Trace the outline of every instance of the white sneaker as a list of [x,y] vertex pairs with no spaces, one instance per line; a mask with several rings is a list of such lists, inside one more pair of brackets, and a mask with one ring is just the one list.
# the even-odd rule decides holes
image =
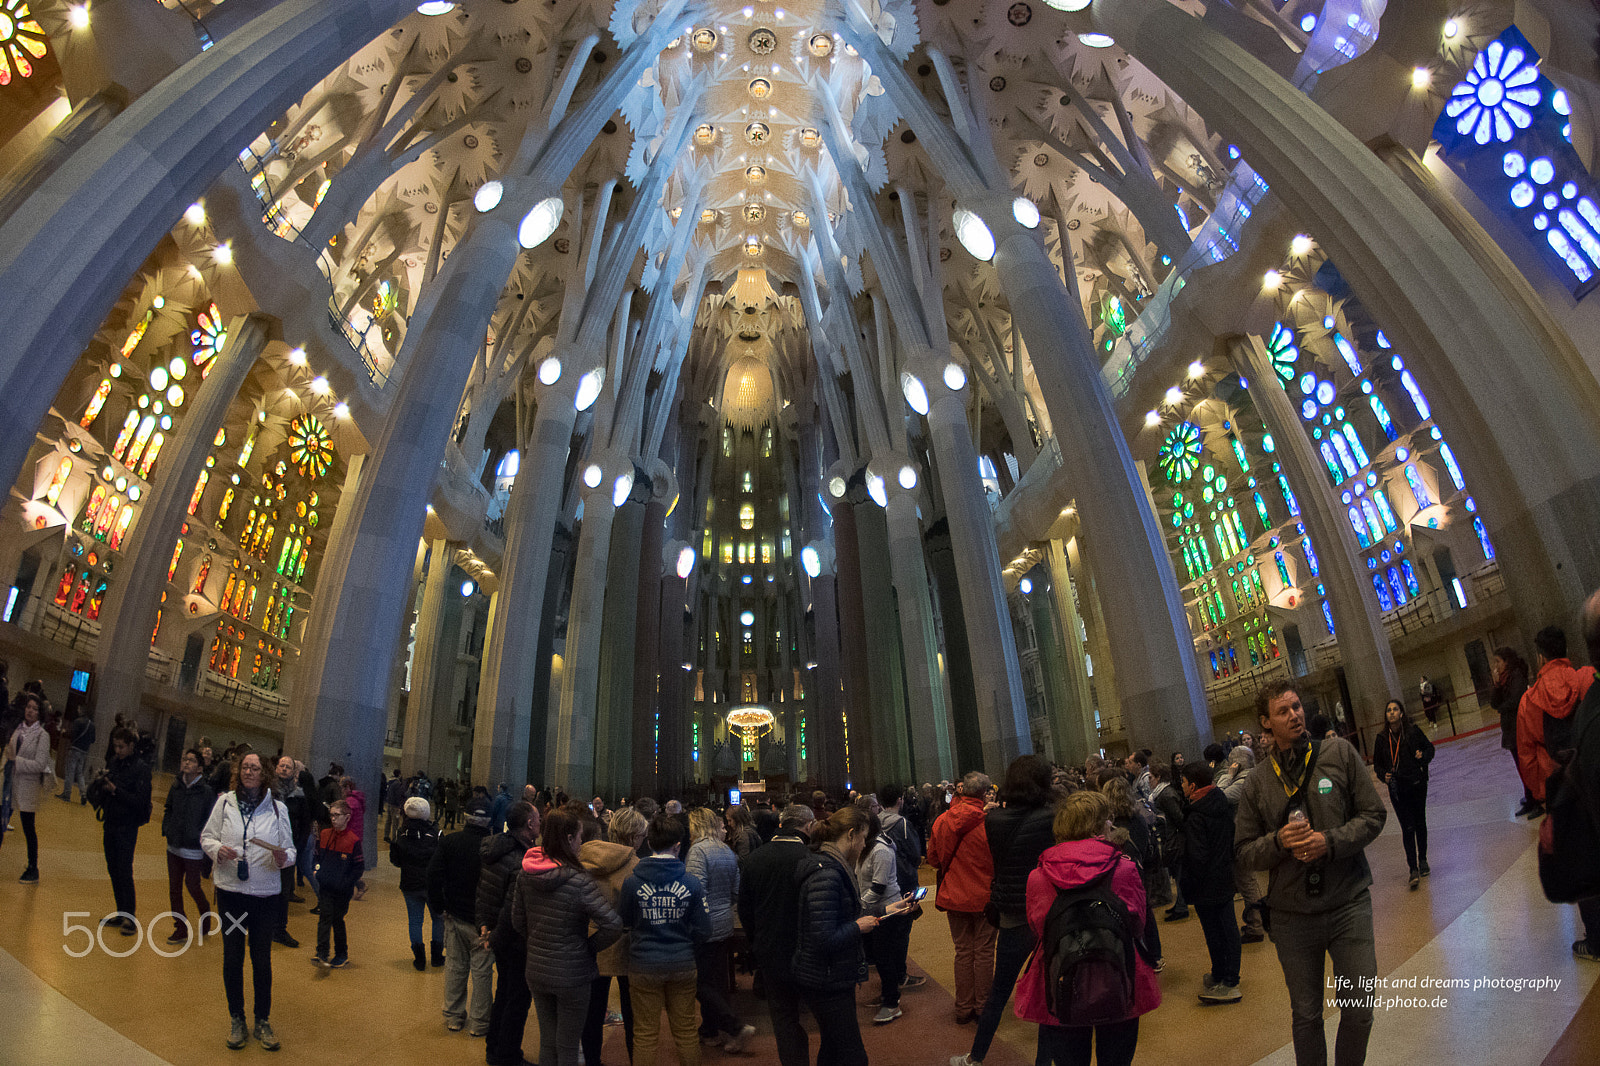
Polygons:
[[747,1024],[742,1026],[736,1033],[728,1034],[723,1041],[723,1049],[730,1054],[741,1054],[747,1041],[756,1034],[755,1027]]
[[976,1060],[971,1057],[970,1053],[964,1053],[960,1055],[952,1056],[949,1060],[949,1066],[981,1066],[981,1060]]
[[879,1025],[887,1024],[901,1017],[903,1012],[898,1006],[880,1006],[873,1019],[874,1024]]

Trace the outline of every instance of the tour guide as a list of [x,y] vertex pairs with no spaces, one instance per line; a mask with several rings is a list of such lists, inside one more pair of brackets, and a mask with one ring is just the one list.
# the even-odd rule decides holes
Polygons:
[[[1326,1066],[1327,1052],[1322,1016],[1324,1007],[1324,955],[1331,955],[1338,988],[1372,987],[1376,966],[1369,868],[1363,851],[1381,832],[1388,815],[1363,759],[1349,742],[1336,737],[1316,741],[1307,736],[1301,702],[1292,681],[1281,680],[1269,684],[1257,695],[1257,719],[1271,743],[1270,757],[1249,778],[1237,810],[1236,856],[1248,870],[1270,870],[1267,897],[1270,928],[1291,1001],[1293,1042],[1297,1066]],[[1374,1015],[1369,998],[1343,1006],[1335,1049],[1335,1066],[1360,1066],[1364,1061]]]

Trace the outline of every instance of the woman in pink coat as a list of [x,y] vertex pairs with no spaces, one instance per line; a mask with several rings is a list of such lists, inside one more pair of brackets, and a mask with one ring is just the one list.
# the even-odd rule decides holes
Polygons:
[[[1113,832],[1111,807],[1104,794],[1084,790],[1069,795],[1058,808],[1053,828],[1059,843],[1042,853],[1039,867],[1028,876],[1026,907],[1029,924],[1042,945],[1045,921],[1059,890],[1078,887],[1112,869],[1112,888],[1137,921],[1136,935],[1142,931],[1146,895],[1137,865],[1105,836]],[[1092,1049],[1096,1047],[1098,1066],[1127,1066],[1134,1058],[1138,1033],[1138,1017],[1160,1006],[1160,991],[1154,971],[1140,952],[1135,952],[1134,1002],[1128,1016],[1120,1021],[1090,1026],[1063,1026],[1047,1006],[1042,946],[1034,955],[1016,988],[1015,1011],[1019,1018],[1040,1024],[1037,1063],[1058,1066],[1090,1066]]]

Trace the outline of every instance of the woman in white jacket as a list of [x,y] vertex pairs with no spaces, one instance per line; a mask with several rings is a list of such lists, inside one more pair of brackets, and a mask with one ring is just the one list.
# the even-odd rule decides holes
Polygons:
[[906,963],[912,919],[903,913],[885,917],[888,907],[902,898],[897,879],[896,855],[892,842],[882,834],[879,814],[870,812],[867,835],[856,871],[863,913],[883,918],[878,926],[863,937],[866,957],[878,970],[882,995],[873,1020],[876,1025],[888,1024],[901,1016],[900,994],[906,975]]
[[271,942],[275,930],[282,882],[280,871],[293,865],[296,855],[291,824],[285,805],[273,794],[259,754],[245,754],[234,772],[231,789],[218,798],[201,836],[202,849],[214,862],[213,882],[216,888],[216,908],[222,922],[224,983],[232,1024],[227,1046],[236,1050],[246,1042],[243,971],[247,939],[253,977],[255,1022],[253,1035],[267,1051],[280,1047],[268,1021],[271,1005]]
[[50,778],[50,788],[54,786],[49,735],[40,722],[40,703],[36,696],[29,694],[25,696],[23,723],[15,730],[7,746],[5,760],[13,763],[13,797],[15,809],[20,813],[27,851],[27,867],[19,879],[22,883],[37,883],[39,879],[37,866],[38,844],[35,823],[35,815],[46,778]]

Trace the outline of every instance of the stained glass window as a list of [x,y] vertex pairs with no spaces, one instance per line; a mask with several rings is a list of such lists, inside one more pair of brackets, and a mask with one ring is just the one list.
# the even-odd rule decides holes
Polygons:
[[1274,559],[1279,576],[1283,586],[1288,588],[1293,586],[1293,582],[1290,577],[1285,560],[1284,555],[1281,551],[1275,553]]
[[105,485],[97,485],[92,492],[86,510],[82,528],[86,531],[92,531],[93,522],[109,491]]
[[1386,407],[1378,396],[1372,394],[1369,398],[1369,403],[1376,417],[1388,440],[1393,441],[1397,439],[1398,434]]
[[755,521],[755,513],[753,504],[747,503],[741,505],[739,518],[741,529],[748,530],[753,529]]
[[140,418],[139,411],[136,409],[129,412],[119,435],[112,449],[113,458],[120,456],[130,443],[139,424]]
[[1352,506],[1348,509],[1348,519],[1361,548],[1367,548],[1371,546],[1371,541],[1360,513],[1356,507]]
[[187,508],[187,513],[192,516],[196,514],[209,479],[210,474],[209,470],[202,470],[197,480],[196,485]]
[[314,479],[319,478],[327,472],[334,459],[334,451],[330,436],[321,422],[314,415],[306,414],[292,420],[289,427],[290,457],[302,475]]
[[93,535],[98,539],[104,540],[109,532],[123,503],[120,496],[113,494],[106,501],[100,509],[95,521]]
[[176,543],[169,565],[168,576],[169,583],[173,578],[181,557],[184,545],[184,541],[180,538]]
[[0,86],[10,85],[14,79],[26,79],[33,74],[31,59],[42,59],[46,55],[48,36],[33,18],[27,0],[0,0]]
[[1481,517],[1474,517],[1473,522],[1473,528],[1479,540],[1482,551],[1486,560],[1495,560],[1495,552]]
[[1292,382],[1295,377],[1295,366],[1299,353],[1293,342],[1294,336],[1292,330],[1281,323],[1275,323],[1273,330],[1266,343],[1266,348],[1274,370],[1284,382]]
[[1405,582],[1410,592],[1413,597],[1420,595],[1420,586],[1411,562],[1407,560],[1402,560],[1401,567]]
[[1433,502],[1429,493],[1415,466],[1408,464],[1405,468],[1405,476],[1410,487],[1416,503],[1419,509],[1425,509],[1431,506]]
[[147,415],[140,422],[139,427],[133,438],[131,446],[124,455],[113,454],[113,458],[117,459],[130,468],[137,462],[154,430],[156,422],[154,416]]
[[110,535],[108,543],[113,550],[120,550],[124,538],[134,516],[134,508],[132,504],[127,504],[122,509],[116,521],[115,526]]
[[1383,525],[1379,522],[1376,511],[1369,499],[1362,499],[1361,504],[1362,512],[1373,543],[1380,543],[1385,535]]
[[105,378],[100,383],[88,404],[84,414],[80,419],[79,425],[86,428],[92,424],[98,416],[110,394],[112,382],[110,378]]
[[1278,474],[1278,480],[1280,491],[1292,517],[1299,517],[1301,513],[1294,495],[1284,474]]
[[1362,367],[1361,358],[1349,341],[1336,331],[1332,336],[1335,346],[1350,369],[1352,374],[1358,377],[1362,374]]
[[1406,587],[1397,569],[1392,567],[1387,571],[1388,582],[1393,593],[1397,605],[1404,605],[1408,599]]
[[1269,530],[1273,527],[1263,499],[1259,492],[1255,492],[1253,495],[1254,504],[1259,518],[1262,524],[1263,530]]
[[203,559],[198,571],[196,581],[192,590],[194,594],[202,595],[208,578],[212,563],[212,557],[208,554]]
[[1250,468],[1243,445],[1237,437],[1230,437],[1230,445],[1242,472],[1243,471],[1248,472]]
[[1307,562],[1311,576],[1316,579],[1320,574],[1320,569],[1318,560],[1313,548],[1311,540],[1307,537],[1302,543],[1302,550]]
[[1464,479],[1453,453],[1448,444],[1440,442],[1440,455],[1454,484],[1458,490],[1465,490]]
[[208,375],[214,362],[226,343],[227,331],[221,320],[220,312],[214,302],[197,316],[197,328],[191,332],[191,341],[195,347],[193,362],[201,367],[203,380]]
[[1387,584],[1382,575],[1374,573],[1372,577],[1373,586],[1377,595],[1381,612],[1388,612],[1394,609],[1395,605]]
[[155,462],[164,444],[164,434],[157,432],[152,437],[138,468],[138,473],[141,478],[148,480]]
[[1160,467],[1170,481],[1184,481],[1192,477],[1199,463],[1202,445],[1200,429],[1192,423],[1182,422],[1173,428],[1159,450],[1158,457]]
[[1356,466],[1365,466],[1369,464],[1370,460],[1364,448],[1351,425],[1347,422],[1341,425],[1340,432],[1348,444],[1356,460]]
[[53,506],[57,503],[66,482],[71,472],[73,463],[70,457],[63,457],[59,462],[47,486],[44,498],[49,505]]
[[1421,418],[1425,420],[1431,417],[1429,405],[1409,370],[1403,370],[1401,374],[1401,383],[1412,400]]
[[1333,448],[1327,440],[1323,440],[1319,446],[1320,452],[1333,483],[1337,485],[1346,478],[1341,466],[1339,459],[1336,455]]
[[1376,505],[1386,530],[1393,532],[1397,530],[1397,520],[1385,493],[1382,489],[1374,489],[1371,494],[1371,498]]

